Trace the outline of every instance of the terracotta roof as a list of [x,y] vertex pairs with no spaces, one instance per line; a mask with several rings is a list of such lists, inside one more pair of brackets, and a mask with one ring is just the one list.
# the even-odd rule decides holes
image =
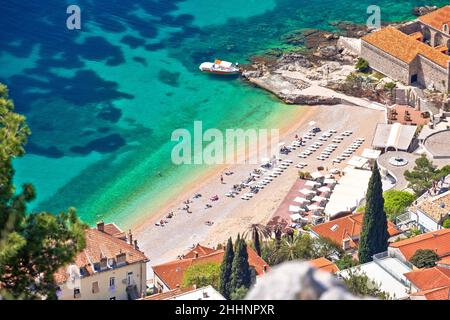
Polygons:
[[403,240],[396,242],[390,244],[390,247],[397,248],[399,249],[405,258],[409,261],[414,254],[418,249],[427,249],[434,250],[439,257],[444,257],[450,255],[450,229],[444,229],[435,231],[419,235],[415,237]]
[[116,224],[112,223],[109,223],[104,225],[104,232],[110,235],[120,239],[126,239],[126,233],[119,228]]
[[433,268],[417,270],[406,273],[404,275],[412,284],[420,290],[418,292],[411,295],[418,296],[425,296],[427,300],[449,300],[450,278],[450,269],[441,267],[433,267]]
[[447,64],[450,60],[450,56],[444,54],[422,42],[418,41],[411,37],[392,27],[387,27],[363,37],[362,40],[382,50],[408,64],[409,64],[415,59],[417,55],[421,55],[434,62],[444,68],[447,68]]
[[450,255],[448,256],[447,256],[439,260],[437,263],[438,266],[446,266],[450,267]]
[[419,18],[420,21],[436,29],[441,30],[444,24],[449,24],[450,22],[450,6],[445,6],[443,7],[438,9],[432,12],[427,14],[420,17]]
[[187,258],[192,258],[204,256],[212,253],[216,251],[215,249],[206,247],[199,244],[197,244],[194,248],[185,255],[184,256],[185,260]]
[[332,273],[338,272],[340,270],[339,269],[336,265],[336,264],[329,260],[323,257],[322,257],[320,258],[319,258],[309,261],[310,264],[317,269],[322,271],[326,271]]
[[[197,257],[180,259],[159,265],[152,266],[153,271],[164,283],[169,289],[174,289],[182,285],[184,273],[189,267],[196,264],[215,263],[222,263],[224,253],[224,249],[214,250],[212,253]],[[251,247],[247,246],[248,260],[250,266],[255,268],[256,273],[258,276],[264,273],[264,268],[269,269],[267,263],[259,257]]]
[[[311,230],[318,235],[324,238],[328,238],[332,240],[338,244],[342,246],[344,240],[350,240],[349,245],[350,248],[357,248],[360,234],[362,227],[363,217],[363,213],[356,213],[321,224],[311,227]],[[392,222],[388,221],[388,231],[390,236],[398,235],[402,232],[396,229],[395,225]]]
[[411,296],[423,296],[428,300],[449,300],[450,298],[450,286],[446,286],[448,287],[443,287],[422,291],[421,291],[411,294]]
[[[74,263],[80,270],[82,276],[89,276],[95,273],[94,264],[99,263],[101,258],[116,259],[118,254],[125,253],[125,258],[126,264],[130,264],[148,261],[148,258],[140,251],[135,248],[127,242],[109,234],[95,229],[86,229],[85,234],[86,246],[84,250],[76,255]],[[68,278],[67,267],[63,267],[54,275],[56,282],[60,284],[65,282]]]
[[436,222],[439,223],[449,215],[450,211],[450,191],[442,194],[434,197],[429,198],[417,205],[418,209],[425,213]]

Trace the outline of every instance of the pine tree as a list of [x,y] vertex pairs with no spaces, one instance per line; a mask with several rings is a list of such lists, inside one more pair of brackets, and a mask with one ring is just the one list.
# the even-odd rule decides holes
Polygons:
[[387,218],[384,209],[384,203],[381,177],[376,163],[375,163],[369,183],[366,198],[366,203],[361,234],[360,236],[358,257],[360,263],[364,263],[372,261],[372,256],[375,254],[387,251],[389,235],[387,229]]
[[69,212],[55,215],[46,212],[32,213],[27,213],[27,204],[35,198],[35,191],[32,185],[25,183],[20,191],[16,189],[13,183],[14,178],[13,159],[21,156],[25,153],[24,146],[30,133],[24,117],[14,112],[14,105],[8,97],[8,89],[0,83],[0,299],[56,299],[57,286],[54,279],[54,274],[57,270],[73,260],[77,252],[84,247],[84,226],[78,219],[73,208]]
[[231,237],[228,240],[224,254],[223,260],[220,269],[220,276],[219,291],[226,299],[230,299],[230,295],[232,267],[234,256],[233,243]]
[[251,272],[250,267],[248,262],[248,258],[247,245],[243,239],[236,240],[236,249],[233,261],[232,267],[231,284],[230,295],[234,293],[238,289],[242,287],[250,288],[251,284]]

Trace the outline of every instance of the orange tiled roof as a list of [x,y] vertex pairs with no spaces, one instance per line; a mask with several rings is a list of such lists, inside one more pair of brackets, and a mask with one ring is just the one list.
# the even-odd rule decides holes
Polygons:
[[445,6],[443,7],[438,9],[432,12],[427,14],[420,17],[419,18],[420,21],[436,29],[441,30],[444,24],[449,24],[450,22],[450,6]]
[[447,256],[439,260],[437,263],[438,266],[446,266],[450,267],[450,255],[448,256]]
[[[196,264],[215,263],[221,263],[224,255],[224,249],[215,250],[211,253],[195,258],[186,258],[165,263],[160,265],[152,266],[154,272],[164,283],[169,289],[174,289],[182,285],[184,273],[189,267]],[[260,275],[264,273],[264,268],[268,269],[268,265],[262,258],[261,259],[251,247],[247,246],[248,260],[250,266],[255,268],[256,274]]]
[[403,240],[396,242],[390,244],[390,247],[397,248],[399,249],[405,258],[409,261],[414,254],[418,249],[427,249],[434,250],[439,257],[444,257],[450,255],[450,229],[444,229],[435,231],[419,235],[415,237]]
[[378,48],[408,64],[412,62],[416,57],[417,55],[421,55],[434,62],[444,68],[447,68],[447,64],[450,60],[450,56],[444,54],[422,42],[418,41],[411,37],[392,27],[387,27],[363,37],[362,40]]
[[[358,244],[357,243],[361,232],[363,220],[363,213],[356,213],[321,224],[311,227],[311,230],[318,235],[324,238],[328,238],[332,240],[338,244],[342,246],[343,240],[351,240],[349,244],[350,248],[357,248]],[[388,221],[388,231],[390,236],[398,235],[402,231],[397,230],[392,222]]]
[[212,253],[216,251],[215,249],[206,247],[199,244],[197,244],[194,248],[185,255],[184,256],[185,260],[187,258],[195,258],[196,256],[199,257],[207,255]]
[[[98,263],[103,256],[109,259],[116,258],[116,256],[122,253],[126,253],[126,263],[129,264],[140,262],[148,261],[148,258],[141,252],[125,241],[118,238],[105,232],[102,232],[96,229],[86,229],[85,234],[86,246],[84,250],[76,255],[74,263],[82,270],[85,277],[95,273],[94,266],[93,264]],[[65,282],[68,278],[67,267],[63,267],[54,275],[56,282],[60,284]]]
[[322,271],[326,271],[332,273],[338,272],[340,270],[339,269],[336,265],[336,264],[329,260],[324,257],[320,257],[322,258],[319,258],[309,261],[310,264],[317,269]]
[[450,286],[446,286],[448,287],[443,287],[422,291],[421,291],[411,294],[411,296],[423,296],[428,300],[449,300],[450,298]]
[[427,300],[449,300],[450,278],[450,269],[441,267],[432,267],[434,268],[424,269],[409,272],[404,274],[407,279],[419,289],[419,292],[412,295],[425,296]]

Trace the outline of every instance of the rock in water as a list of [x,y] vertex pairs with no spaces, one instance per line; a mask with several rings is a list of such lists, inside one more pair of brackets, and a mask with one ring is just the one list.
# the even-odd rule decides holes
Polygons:
[[416,16],[421,16],[427,14],[436,10],[437,8],[437,6],[420,6],[418,7],[414,7],[412,11],[412,13]]

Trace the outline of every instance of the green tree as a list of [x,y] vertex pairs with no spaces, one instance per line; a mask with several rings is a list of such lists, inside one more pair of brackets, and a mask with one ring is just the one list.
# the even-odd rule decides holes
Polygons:
[[342,279],[344,283],[350,292],[357,296],[366,297],[368,296],[386,300],[391,298],[388,293],[381,290],[379,284],[372,280],[368,278],[368,276],[358,268],[355,270],[349,269],[346,274]]
[[335,262],[335,263],[340,270],[343,270],[348,269],[357,265],[358,265],[358,261],[353,258],[352,255],[348,254],[344,254],[341,258],[336,261]]
[[371,261],[373,255],[387,250],[389,235],[387,229],[387,219],[384,210],[384,202],[381,178],[376,161],[369,182],[366,198],[366,204],[359,244],[358,257],[360,263],[365,263]]
[[428,189],[432,186],[432,183],[436,178],[439,173],[436,169],[436,166],[433,165],[431,161],[427,159],[425,155],[422,155],[420,158],[416,159],[414,169],[411,171],[406,170],[404,174],[405,179],[408,181],[408,186],[419,196]]
[[365,60],[362,58],[358,58],[357,62],[355,66],[356,69],[360,72],[366,73],[367,72],[370,70],[369,63]]
[[401,214],[405,212],[408,207],[413,203],[416,198],[412,193],[405,191],[401,191],[392,189],[387,191],[383,193],[384,203],[384,208],[387,215],[391,221],[395,221],[396,217]]
[[213,286],[217,291],[220,286],[220,263],[205,263],[203,264],[195,264],[191,266],[184,272],[183,281],[183,287],[187,287],[195,285],[199,288],[204,287],[209,285]]
[[248,258],[247,245],[243,239],[238,239],[236,242],[236,248],[234,257],[232,265],[231,286],[230,291],[230,296],[238,289],[242,287],[250,288],[252,279],[251,276],[251,270],[248,262]]
[[450,218],[447,218],[443,223],[443,227],[446,228],[450,228]]
[[233,239],[229,238],[226,246],[222,263],[220,269],[220,276],[219,291],[226,299],[230,299],[230,297],[232,266],[234,257],[234,253],[232,240]]
[[243,286],[241,287],[236,289],[231,295],[231,300],[243,300],[248,292],[249,290],[249,289]]
[[14,105],[8,97],[8,91],[6,87],[0,84],[0,295],[5,299],[56,299],[57,286],[54,280],[54,273],[73,260],[77,252],[84,247],[84,226],[78,219],[74,209],[69,209],[68,213],[62,213],[55,215],[45,212],[27,214],[26,205],[35,198],[35,189],[29,184],[23,185],[21,191],[17,191],[13,183],[14,171],[12,164],[13,159],[21,156],[25,153],[24,146],[30,133],[23,116],[14,113]]
[[435,266],[437,261],[439,260],[439,258],[435,251],[428,249],[418,249],[411,258],[410,261],[412,264],[419,268],[430,268]]

